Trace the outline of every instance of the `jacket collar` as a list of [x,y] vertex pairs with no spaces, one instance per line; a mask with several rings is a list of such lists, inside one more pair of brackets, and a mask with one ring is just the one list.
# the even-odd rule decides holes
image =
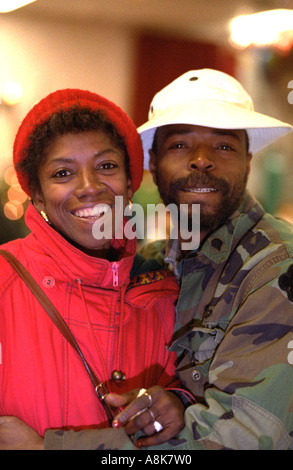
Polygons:
[[242,202],[238,208],[227,221],[224,225],[221,226],[207,238],[200,249],[200,253],[216,263],[220,263],[226,260],[235,246],[244,235],[262,218],[265,213],[265,211],[252,195],[247,190]]
[[[247,190],[242,202],[238,208],[227,221],[227,222],[207,237],[200,248],[191,252],[185,259],[193,258],[196,254],[198,258],[203,257],[217,263],[221,263],[227,259],[231,251],[241,237],[261,219],[265,213],[264,209]],[[177,273],[177,279],[181,278],[182,272],[181,253],[179,244],[177,240],[169,240],[166,247],[164,259],[167,264],[172,264],[174,272]]]
[[129,283],[129,275],[133,262],[134,256],[136,252],[136,239],[130,240],[125,238],[121,240],[112,240],[112,246],[115,248],[123,248],[123,257],[116,262],[111,262],[107,260],[90,256],[84,253],[72,245],[61,235],[45,222],[32,203],[30,203],[25,216],[27,225],[32,232],[26,240],[31,246],[33,250],[39,253],[43,253],[53,260],[54,264],[54,276],[62,278],[65,276],[73,281],[79,279],[83,285],[98,285],[105,288],[113,288],[113,268],[118,269],[118,288]]

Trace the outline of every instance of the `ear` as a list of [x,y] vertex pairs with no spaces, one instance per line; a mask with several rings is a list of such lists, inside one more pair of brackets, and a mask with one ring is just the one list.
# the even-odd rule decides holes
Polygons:
[[149,170],[152,175],[154,183],[157,185],[156,171],[157,169],[157,158],[155,154],[152,150],[149,150],[149,154],[150,158],[149,163]]
[[134,192],[131,180],[129,179],[128,178],[127,185],[127,195],[129,200],[131,200],[133,196]]
[[252,153],[248,153],[246,159],[247,175],[249,175],[251,166],[251,161],[253,156]]
[[38,212],[45,211],[46,209],[46,208],[43,195],[41,190],[40,189],[36,189],[32,191],[32,200],[35,207],[38,211]]

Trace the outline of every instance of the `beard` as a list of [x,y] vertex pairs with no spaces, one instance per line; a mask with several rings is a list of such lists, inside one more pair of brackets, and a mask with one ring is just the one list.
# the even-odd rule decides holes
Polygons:
[[[180,206],[180,191],[190,188],[213,188],[221,192],[222,197],[218,203],[214,205],[212,213],[210,213],[207,206],[209,205],[205,200],[200,198],[200,194],[197,194],[197,202],[194,204],[200,204],[200,231],[209,233],[215,230],[226,222],[229,217],[235,212],[242,200],[245,192],[248,176],[247,172],[232,186],[225,180],[206,173],[194,173],[184,178],[179,178],[169,185],[164,182],[164,178],[157,172],[156,176],[159,193],[165,205],[174,204],[178,207]],[[190,231],[192,226],[191,216],[188,220]]]

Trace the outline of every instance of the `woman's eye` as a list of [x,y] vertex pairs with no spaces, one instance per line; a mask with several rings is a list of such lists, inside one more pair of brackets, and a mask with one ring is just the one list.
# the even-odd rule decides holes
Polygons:
[[66,177],[71,175],[71,172],[70,171],[65,169],[61,169],[54,173],[53,177],[58,178]]
[[101,164],[99,168],[101,169],[105,169],[106,170],[116,168],[117,165],[112,162],[106,162],[102,164]]

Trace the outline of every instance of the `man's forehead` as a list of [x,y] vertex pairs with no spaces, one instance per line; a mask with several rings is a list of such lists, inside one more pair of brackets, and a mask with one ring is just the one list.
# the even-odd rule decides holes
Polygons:
[[243,135],[245,137],[246,131],[242,129],[230,129],[214,128],[202,126],[187,124],[171,124],[163,126],[157,128],[156,132],[158,137],[165,139],[172,136],[177,134],[181,135],[193,133],[204,133],[208,135],[215,135],[230,136],[236,138],[238,141]]

